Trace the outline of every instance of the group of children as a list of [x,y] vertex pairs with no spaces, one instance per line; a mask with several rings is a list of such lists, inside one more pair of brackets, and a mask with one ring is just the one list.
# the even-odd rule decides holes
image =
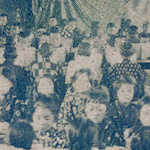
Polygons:
[[[106,32],[101,35],[91,36],[85,36],[76,26],[76,20],[72,20],[62,28],[57,22],[56,18],[52,18],[53,22],[49,32],[42,29],[38,32],[32,40],[32,33],[26,35],[22,32],[14,36],[6,33],[6,41],[5,46],[1,44],[1,48],[5,47],[4,55],[6,60],[0,66],[0,123],[0,141],[2,148],[13,149],[17,148],[28,149],[54,149],[89,150],[96,150],[100,149],[111,150],[115,149],[148,150],[150,146],[150,96],[144,94],[144,87],[145,73],[137,62],[136,50],[131,45],[138,42],[130,40],[136,38],[136,34],[130,34],[136,31],[135,26],[127,24],[129,20],[122,20],[121,29],[114,33],[115,24],[109,23],[107,26]],[[145,29],[139,38],[143,37],[149,40],[149,35]],[[25,55],[27,48],[31,53]],[[24,52],[16,54],[16,50]],[[19,54],[21,54],[22,59],[16,59],[20,57]],[[32,56],[27,60],[29,54]],[[27,70],[29,73],[27,77]]]

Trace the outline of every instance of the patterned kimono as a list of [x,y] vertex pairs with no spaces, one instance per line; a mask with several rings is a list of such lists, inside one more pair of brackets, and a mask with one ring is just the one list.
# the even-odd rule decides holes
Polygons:
[[66,135],[65,131],[58,131],[56,128],[52,127],[43,134],[41,133],[38,137],[37,136],[33,142],[32,147],[33,149],[37,149],[40,148],[38,149],[42,148],[40,149],[45,148],[67,148]]
[[78,127],[78,121],[77,123],[78,118],[85,118],[86,116],[84,110],[85,102],[87,98],[87,95],[86,94],[80,93],[70,92],[71,89],[69,89],[66,95],[64,100],[61,105],[59,114],[58,119],[58,123],[62,125],[72,124],[73,125],[77,125]]

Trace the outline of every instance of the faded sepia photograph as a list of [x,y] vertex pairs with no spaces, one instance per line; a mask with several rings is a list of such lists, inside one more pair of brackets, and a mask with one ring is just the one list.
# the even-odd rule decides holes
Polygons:
[[150,0],[0,0],[0,150],[150,150]]

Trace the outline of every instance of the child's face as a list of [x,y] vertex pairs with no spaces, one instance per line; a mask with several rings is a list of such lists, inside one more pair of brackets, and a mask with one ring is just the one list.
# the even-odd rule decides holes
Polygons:
[[54,93],[54,85],[51,79],[47,78],[43,78],[39,81],[38,88],[37,86],[38,93],[41,93],[47,96],[51,95],[50,94]]
[[99,102],[99,104],[91,102],[89,103],[87,103],[85,107],[85,111],[88,119],[89,119],[94,123],[101,123],[102,122],[104,118],[106,113],[106,109],[107,109],[105,104],[100,104]]
[[52,47],[56,48],[60,46],[62,42],[61,36],[60,33],[52,33],[50,36],[50,41],[52,45]]
[[1,16],[0,18],[1,22],[0,20],[0,25],[4,25],[2,26],[6,25],[7,21],[7,16]]
[[48,109],[42,106],[38,106],[35,111],[33,115],[33,126],[34,130],[38,132],[38,133],[42,133],[47,131],[52,125],[53,123],[54,117],[51,111]]
[[2,64],[5,60],[4,56],[3,58],[4,52],[4,48],[0,48],[0,64]]
[[142,123],[143,126],[150,126],[150,104],[146,104],[141,108],[140,115],[140,119]]
[[2,142],[4,144],[5,144],[9,143],[9,139],[8,141],[9,137],[9,130],[10,132],[9,127],[9,123],[5,122],[0,122],[0,142],[1,140],[0,144]]
[[91,86],[91,84],[88,77],[86,73],[82,73],[84,74],[81,74],[78,78],[73,84],[74,89],[78,92],[85,92],[89,90],[90,90]]
[[117,92],[117,97],[119,102],[123,105],[128,106],[133,98],[134,94],[134,86],[136,85],[132,84],[123,83]]
[[57,24],[58,23],[56,18],[51,18],[49,22],[49,25],[52,26],[56,26]]

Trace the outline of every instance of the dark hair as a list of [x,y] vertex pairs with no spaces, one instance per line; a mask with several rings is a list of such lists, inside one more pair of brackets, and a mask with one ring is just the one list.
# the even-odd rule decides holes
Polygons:
[[5,51],[3,57],[6,59],[11,59],[9,58],[16,59],[18,55],[17,56],[16,48],[10,45],[6,45],[5,47]]
[[55,94],[51,94],[50,97],[47,97],[43,94],[39,94],[37,100],[37,104],[38,102],[37,106],[41,106],[47,109],[51,112],[54,117],[55,122],[58,118],[58,113],[60,109],[61,101],[60,101],[58,96]]
[[4,16],[8,17],[8,15],[6,14],[1,14],[0,16],[2,17],[6,17]]
[[52,50],[50,50],[50,44],[48,43],[43,43],[40,48],[39,50],[40,54],[44,57],[48,57],[52,55]]
[[69,22],[75,22],[78,21],[74,18],[71,18],[70,17]]
[[111,22],[112,23],[108,23],[107,25],[107,29],[112,28],[116,25],[115,24]]
[[88,77],[92,75],[91,70],[87,68],[83,68],[75,72],[73,77],[71,77],[71,83],[74,83],[78,78],[81,74],[85,73],[89,76]]
[[11,145],[12,145],[19,148],[23,148],[27,150],[31,149],[31,147],[33,140],[34,136],[34,132],[32,127],[29,123],[23,122],[15,122],[11,124],[10,127],[10,133],[9,137]]
[[131,26],[130,26],[128,30],[129,34],[136,34],[136,33],[138,29],[138,27],[133,25]]
[[85,42],[83,42],[79,44],[78,55],[85,56],[90,56],[91,55],[90,48],[90,44]]
[[132,44],[129,42],[124,42],[121,47],[121,55],[127,57],[128,57],[134,54],[134,50],[132,48]]
[[107,87],[103,85],[99,85],[101,86],[93,87],[89,93],[90,100],[89,98],[87,101],[87,103],[91,102],[98,103],[102,103],[106,105],[107,106],[108,105],[110,100],[110,96],[109,91]]
[[142,100],[143,104],[145,105],[146,104],[150,104],[150,96],[145,96]]
[[58,27],[51,27],[50,32],[53,33],[59,33],[59,31]]

